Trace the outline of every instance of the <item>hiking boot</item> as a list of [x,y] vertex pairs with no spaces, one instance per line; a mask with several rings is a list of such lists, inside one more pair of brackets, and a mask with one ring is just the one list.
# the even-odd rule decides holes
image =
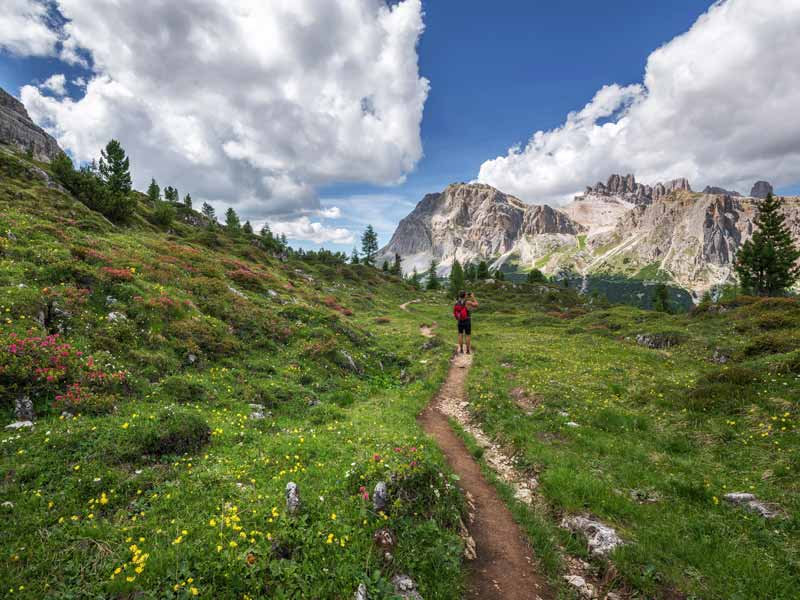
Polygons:
[[470,350],[469,348],[466,350],[466,354],[470,354]]
[[464,352],[464,351],[463,347],[460,347],[459,352],[463,354]]

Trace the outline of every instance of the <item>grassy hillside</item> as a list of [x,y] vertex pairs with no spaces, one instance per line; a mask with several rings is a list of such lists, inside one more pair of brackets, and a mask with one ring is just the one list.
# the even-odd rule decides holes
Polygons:
[[[364,581],[375,598],[387,597],[390,576],[399,572],[411,574],[426,597],[458,598],[461,544],[456,532],[462,501],[444,470],[440,454],[422,438],[413,417],[434,393],[445,371],[447,354],[421,348],[420,319],[396,308],[417,295],[410,287],[371,268],[291,258],[284,262],[261,248],[258,240],[175,223],[167,233],[148,223],[150,208],[141,201],[130,227],[116,227],[65,194],[47,186],[36,164],[0,151],[0,393],[3,424],[12,421],[17,394],[31,395],[38,416],[35,428],[0,432],[2,518],[0,591],[26,598],[175,597],[240,598],[264,596],[330,598],[348,596]],[[373,532],[389,526],[399,539],[392,563],[384,563],[373,545]],[[393,502],[385,513],[376,512],[368,499],[378,481],[387,481]],[[296,516],[287,515],[284,491],[289,480],[298,484],[303,507]],[[251,419],[252,404],[262,404],[265,419]]]
[[[518,505],[517,511],[543,556],[552,556],[558,546],[587,559],[585,542],[556,527],[563,514],[590,514],[614,526],[627,543],[610,557],[614,568],[593,559],[598,576],[646,597],[737,598],[795,598],[800,577],[800,432],[798,425],[800,394],[800,302],[796,299],[741,299],[734,303],[699,308],[689,315],[672,316],[625,307],[592,310],[554,306],[550,313],[505,312],[496,302],[482,319],[475,365],[469,377],[472,415],[515,457],[519,469],[538,479],[542,505],[537,511]],[[770,521],[723,501],[725,493],[752,492],[781,514]],[[558,573],[563,563],[555,555],[550,573]],[[642,343],[670,346],[652,349],[636,342],[643,334]]]

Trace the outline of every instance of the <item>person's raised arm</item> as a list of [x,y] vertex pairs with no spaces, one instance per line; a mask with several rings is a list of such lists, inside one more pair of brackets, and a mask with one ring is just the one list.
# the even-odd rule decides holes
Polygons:
[[474,293],[472,293],[468,302],[470,308],[478,308],[479,304],[475,297]]

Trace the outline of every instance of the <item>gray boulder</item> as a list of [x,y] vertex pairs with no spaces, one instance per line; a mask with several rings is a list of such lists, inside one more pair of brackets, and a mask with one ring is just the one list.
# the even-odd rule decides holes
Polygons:
[[624,543],[613,528],[598,521],[582,516],[575,516],[573,517],[564,517],[561,523],[561,527],[577,533],[583,534],[587,538],[589,551],[592,555],[599,556],[606,556],[618,546]]
[[35,421],[35,413],[32,400],[26,395],[20,393],[15,400],[15,419],[18,421]]
[[291,515],[295,515],[300,510],[301,502],[299,495],[299,491],[296,483],[292,482],[288,482],[286,486],[286,504],[287,512]]
[[382,481],[376,484],[373,495],[373,507],[375,511],[385,511],[388,504],[388,493],[386,483]]
[[417,589],[415,582],[407,575],[401,574],[396,574],[391,580],[392,585],[393,583],[395,594],[396,594],[405,600],[423,600]]
[[779,517],[781,513],[777,510],[758,500],[756,496],[752,493],[734,492],[723,495],[723,499],[727,502],[734,505],[740,506],[748,511],[759,515],[766,519],[773,519]]

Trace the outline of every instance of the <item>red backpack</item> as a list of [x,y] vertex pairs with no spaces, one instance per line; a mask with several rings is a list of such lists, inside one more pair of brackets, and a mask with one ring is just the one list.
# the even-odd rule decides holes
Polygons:
[[469,319],[469,311],[467,307],[465,302],[458,301],[454,306],[453,313],[455,318],[459,321]]

